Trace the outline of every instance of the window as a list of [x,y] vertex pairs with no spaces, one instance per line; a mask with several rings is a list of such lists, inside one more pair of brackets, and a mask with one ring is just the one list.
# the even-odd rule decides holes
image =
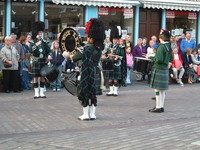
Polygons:
[[3,38],[5,35],[5,13],[4,2],[0,2],[0,38]]

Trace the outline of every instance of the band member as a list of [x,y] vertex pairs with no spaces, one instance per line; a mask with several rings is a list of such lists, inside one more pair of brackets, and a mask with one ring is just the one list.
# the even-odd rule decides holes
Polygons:
[[114,62],[115,60],[114,69],[113,71],[106,71],[105,76],[105,80],[106,78],[109,82],[109,86],[110,90],[108,94],[107,92],[107,96],[118,96],[118,92],[119,82],[122,78],[121,67],[121,61],[123,58],[125,54],[125,53],[124,49],[121,48],[118,43],[118,39],[120,38],[118,28],[115,26],[113,26],[111,30],[110,40],[112,43],[109,48],[107,52],[102,57],[102,59],[113,59]]
[[[51,58],[51,51],[47,44],[42,40],[42,34],[44,30],[44,22],[34,22],[32,28],[32,37],[33,41],[30,45],[30,54],[31,52],[33,56],[32,59],[32,74],[34,78],[33,80],[34,84],[34,88],[35,94],[34,99],[41,98],[46,98],[46,96],[44,94],[44,92],[45,78],[40,75],[40,71],[43,66],[47,64],[47,57],[49,61]],[[40,78],[40,89],[38,83],[38,82],[38,78]]]
[[[96,118],[95,112],[96,110],[97,103],[97,99],[96,95],[101,94],[102,94],[102,91],[98,89],[100,89],[100,84],[97,84],[97,80],[98,82],[100,78],[100,69],[98,68],[98,64],[100,60],[102,52],[104,48],[104,44],[103,44],[105,37],[105,29],[102,21],[93,18],[87,23],[86,28],[86,33],[88,37],[87,40],[88,44],[85,45],[84,48],[82,55],[81,76],[80,81],[78,85],[78,98],[80,102],[83,107],[83,115],[79,116],[78,119],[81,120],[95,120]],[[99,93],[96,92],[99,91]]]
[[165,92],[168,88],[169,74],[169,68],[171,64],[172,60],[172,52],[171,47],[169,42],[170,40],[170,33],[166,30],[161,29],[160,35],[159,36],[160,44],[156,52],[155,58],[154,56],[153,58],[154,64],[152,74],[150,83],[150,87],[155,89],[156,99],[156,107],[152,109],[149,110],[149,112],[158,113],[164,112],[164,108]]

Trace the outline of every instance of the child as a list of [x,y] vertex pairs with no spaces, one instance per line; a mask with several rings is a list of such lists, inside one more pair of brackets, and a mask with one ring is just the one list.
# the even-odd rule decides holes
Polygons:
[[[182,78],[185,71],[185,69],[183,67],[183,62],[182,58],[180,54],[178,54],[178,47],[174,47],[173,51],[173,55],[172,68],[173,73],[177,82],[178,83],[182,86],[184,86],[183,81],[182,83]],[[178,76],[178,72],[179,70],[179,74]]]
[[28,70],[30,63],[30,58],[31,54],[30,53],[26,53],[25,56],[25,57],[22,63],[22,72],[23,84],[23,88],[27,90],[29,90],[30,89],[28,85],[30,77],[29,74],[29,70]]
[[186,71],[186,73],[188,77],[188,83],[191,84],[194,82],[193,77],[195,73],[194,71],[192,58],[191,57],[191,50],[192,49],[188,48],[186,49],[186,53],[183,54],[184,67]]
[[133,56],[131,51],[131,47],[126,47],[126,56],[127,70],[126,84],[131,84],[130,76],[132,67],[134,62],[133,61]]
[[62,63],[64,60],[64,56],[63,58],[62,53],[59,47],[59,43],[58,41],[54,41],[53,48],[52,52],[53,51],[51,63],[55,65],[59,71],[59,74],[57,78],[53,83],[53,90],[55,93],[56,89],[59,93],[61,86],[61,79],[62,67]]

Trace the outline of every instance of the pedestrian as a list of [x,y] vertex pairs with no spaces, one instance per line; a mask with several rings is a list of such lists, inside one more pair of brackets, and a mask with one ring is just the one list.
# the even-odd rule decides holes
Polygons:
[[54,64],[59,71],[59,74],[55,81],[53,82],[52,87],[54,92],[56,91],[60,92],[61,88],[61,79],[62,67],[62,63],[64,60],[64,56],[63,58],[62,53],[59,47],[59,41],[54,41],[53,47],[52,52],[53,50],[52,56],[51,63]]
[[131,77],[130,79],[131,75],[131,69],[132,71],[134,61],[133,60],[133,56],[131,51],[131,47],[126,47],[126,59],[127,69],[126,84],[131,84]]
[[182,54],[187,52],[186,51],[187,48],[196,49],[196,44],[195,40],[191,39],[191,35],[192,34],[188,33],[186,34],[186,38],[181,41],[181,46],[180,47],[182,52]]
[[31,54],[30,53],[26,53],[24,59],[22,63],[22,74],[23,84],[23,88],[26,90],[30,90],[29,85],[28,84],[30,79],[29,72],[28,67],[29,69],[30,62],[30,58]]
[[[33,41],[30,45],[30,53],[32,53],[32,71],[34,88],[35,94],[34,99],[41,98],[46,98],[46,95],[45,97],[44,92],[45,78],[41,76],[40,72],[43,66],[45,66],[47,63],[47,59],[50,60],[51,58],[51,51],[47,44],[42,39],[42,34],[44,30],[45,24],[44,26],[44,22],[34,22],[32,28],[32,37]],[[39,86],[38,79],[40,78],[40,89]]]
[[[83,107],[83,115],[79,116],[78,119],[81,120],[94,120],[96,119],[96,115],[95,115],[97,103],[97,99],[96,95],[98,94],[102,94],[102,91],[98,90],[100,89],[100,83],[95,82],[98,81],[102,81],[100,80],[101,74],[101,72],[98,66],[101,56],[103,48],[104,49],[105,29],[103,23],[103,22],[98,19],[93,19],[93,18],[87,23],[86,27],[86,31],[88,44],[84,46],[84,49],[82,55],[81,75],[79,84],[78,85],[78,98],[80,102]],[[96,91],[100,91],[100,93],[96,93]]]
[[[0,58],[1,58],[3,63],[2,67],[3,75],[3,84],[4,90],[6,93],[10,93],[11,90],[13,90],[13,92],[18,92],[18,87],[19,89],[17,82],[18,84],[18,62],[20,57],[16,48],[12,46],[12,38],[10,36],[6,36],[5,39],[5,45],[0,52]],[[10,64],[10,67],[5,67],[7,66],[3,64],[6,63]]]
[[149,112],[158,113],[164,112],[164,108],[165,92],[168,88],[169,74],[169,69],[172,59],[172,52],[170,42],[169,44],[170,39],[170,35],[169,31],[161,29],[160,35],[159,36],[160,44],[156,52],[155,58],[154,56],[153,58],[154,64],[151,78],[150,85],[151,88],[155,89],[156,101],[156,107],[153,107],[155,108],[149,110]]

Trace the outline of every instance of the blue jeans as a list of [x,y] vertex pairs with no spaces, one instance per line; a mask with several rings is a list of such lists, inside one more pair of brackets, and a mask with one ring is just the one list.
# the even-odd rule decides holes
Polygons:
[[131,74],[131,67],[129,66],[127,66],[127,71],[126,84],[131,84],[130,76]]
[[23,84],[23,88],[25,89],[29,89],[28,82],[29,84],[29,79],[30,79],[28,71],[26,71],[22,70],[22,74]]
[[61,87],[61,78],[62,68],[62,64],[58,66],[56,66],[59,71],[59,74],[56,80],[53,82],[52,87],[54,89],[60,89]]

